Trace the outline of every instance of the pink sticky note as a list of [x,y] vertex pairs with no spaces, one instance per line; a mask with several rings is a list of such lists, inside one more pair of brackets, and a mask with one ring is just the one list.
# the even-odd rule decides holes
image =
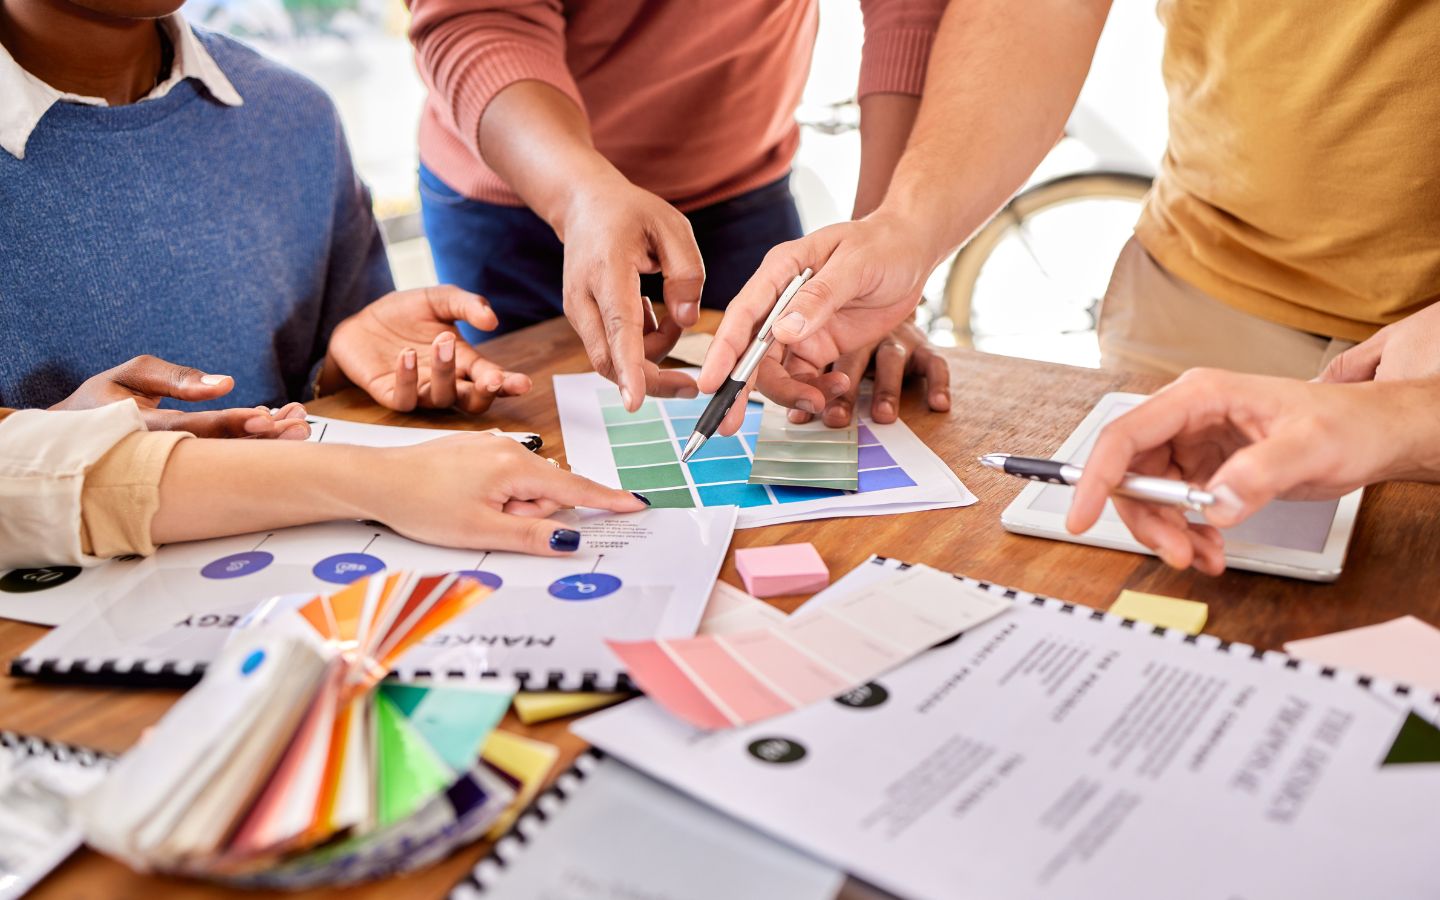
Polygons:
[[736,566],[748,592],[757,597],[766,597],[815,592],[829,584],[828,568],[812,544],[806,542],[740,549],[735,552]]
[[1440,630],[1412,616],[1405,616],[1383,623],[1285,643],[1284,648],[1290,655],[1323,665],[1346,669],[1406,684],[1431,692],[1440,692]]

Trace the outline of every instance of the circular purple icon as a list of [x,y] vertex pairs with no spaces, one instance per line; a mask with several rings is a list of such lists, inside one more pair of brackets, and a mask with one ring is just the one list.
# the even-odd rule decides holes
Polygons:
[[318,579],[335,584],[347,584],[371,574],[385,569],[385,563],[377,557],[363,553],[345,553],[327,557],[315,565],[312,571]]
[[201,576],[211,579],[227,579],[241,577],[263,570],[274,561],[274,556],[267,551],[252,550],[222,557],[211,562],[201,569]]
[[462,570],[455,573],[457,576],[473,579],[479,582],[492,590],[500,588],[503,583],[503,579],[498,575],[492,572],[481,570]]
[[562,578],[552,583],[547,590],[551,595],[560,599],[570,601],[584,601],[595,600],[616,592],[622,586],[622,582],[618,577],[603,573],[583,573]]

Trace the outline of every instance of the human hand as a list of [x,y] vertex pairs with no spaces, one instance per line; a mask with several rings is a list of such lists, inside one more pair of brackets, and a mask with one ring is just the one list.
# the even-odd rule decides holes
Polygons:
[[[688,220],[669,203],[617,176],[599,177],[574,192],[557,227],[564,245],[564,312],[581,339],[596,371],[618,384],[624,406],[631,411],[638,409],[646,395],[695,397],[695,380],[681,371],[659,369],[657,364],[672,349],[683,328],[696,324],[705,269]],[[654,319],[647,300],[640,296],[640,274],[662,273],[664,301],[668,314],[656,330],[646,333],[646,314]]]
[[362,491],[352,515],[382,522],[408,538],[437,545],[484,550],[506,550],[552,556],[578,550],[580,536],[571,525],[548,518],[561,508],[580,506],[620,512],[638,512],[650,505],[637,494],[604,486],[562,469],[507,438],[478,433],[452,436],[406,447],[367,449],[366,477],[350,480]]
[[496,328],[498,319],[483,298],[449,285],[394,292],[380,298],[335,327],[319,381],[322,391],[336,391],[348,379],[385,407],[405,412],[418,408],[456,409],[473,415],[485,412],[497,397],[517,396],[529,390],[532,382],[526,375],[506,371],[481,356],[470,344],[459,337],[453,322],[462,320],[484,331]]
[[1370,338],[1336,357],[1319,377],[1318,381],[1335,383],[1374,380],[1378,381],[1427,378],[1440,374],[1440,303],[1433,303],[1424,309],[1381,329]]
[[211,411],[191,412],[158,408],[159,401],[167,398],[193,402],[216,399],[229,393],[235,387],[231,376],[207,374],[195,368],[175,364],[152,356],[142,355],[88,379],[65,399],[50,408],[57,410],[91,409],[132,398],[139,407],[147,429],[151,431],[185,431],[201,437],[218,438],[267,438],[305,440],[310,434],[304,407],[292,402],[274,413],[262,406]]
[[[950,408],[949,366],[929,343],[925,334],[911,321],[897,326],[880,344],[842,355],[833,366],[832,373],[843,375],[848,388],[833,398],[823,410],[822,419],[830,427],[844,427],[850,424],[857,402],[863,376],[872,359],[874,363],[874,382],[871,400],[870,416],[876,423],[887,424],[897,420],[899,397],[906,376],[921,376],[926,380],[927,400],[932,411],[943,412]],[[773,395],[778,392],[784,398],[787,386],[808,375],[808,364],[796,360],[791,370],[774,377],[775,369],[768,369],[757,378],[757,389],[778,403],[787,404]],[[789,420],[800,425],[813,419],[812,411],[803,408],[810,401],[802,395],[794,398],[801,405],[789,412]],[[773,377],[777,384],[771,385],[766,376]]]
[[[1326,385],[1211,370],[1193,370],[1102,429],[1076,490],[1065,526],[1078,535],[1093,526],[1109,498],[1134,537],[1174,568],[1194,567],[1207,574],[1219,574],[1225,566],[1221,529],[1239,524],[1273,499],[1316,500],[1336,498],[1364,485],[1393,478],[1434,478],[1440,471],[1440,381],[1350,385]],[[1179,509],[1110,496],[1128,471],[1203,484],[1218,502],[1205,510],[1206,525],[1190,523]]]
[[[854,386],[846,373],[821,373],[844,355],[875,346],[911,317],[920,300],[924,283],[942,255],[898,220],[877,212],[863,219],[827,226],[805,237],[774,247],[728,308],[708,352],[699,379],[700,390],[713,393],[725,381],[787,283],[807,267],[816,273],[802,286],[773,329],[777,343],[757,371],[772,399],[799,409],[817,411]],[[724,434],[734,434],[743,419],[744,402],[737,402],[719,430]]]

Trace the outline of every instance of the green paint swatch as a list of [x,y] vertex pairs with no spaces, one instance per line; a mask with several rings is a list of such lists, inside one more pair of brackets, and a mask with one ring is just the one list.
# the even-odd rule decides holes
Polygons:
[[678,455],[672,442],[667,440],[661,442],[615,446],[611,449],[616,467],[639,466],[670,462],[678,462]]
[[432,797],[446,789],[454,779],[454,774],[401,712],[384,694],[376,692],[373,697],[376,757],[376,773],[379,825],[385,826],[405,818],[413,813]]
[[635,413],[628,412],[623,406],[607,406],[601,408],[603,419],[607,425],[642,421],[657,420],[663,417],[657,403],[647,399]]
[[696,504],[691,491],[687,488],[679,489],[645,491],[646,498],[650,500],[653,508],[694,508]]
[[485,741],[498,724],[509,706],[513,695],[509,692],[484,690],[469,687],[384,683],[379,690],[415,727],[446,765],[457,772],[466,771],[474,764]]
[[1411,711],[1401,727],[1381,766],[1417,763],[1440,763],[1440,729]]
[[621,486],[627,490],[644,490],[684,486],[686,481],[683,471],[678,463],[634,468],[622,468],[618,470]]
[[651,421],[607,426],[608,439],[611,445],[667,440],[672,440],[663,420]]

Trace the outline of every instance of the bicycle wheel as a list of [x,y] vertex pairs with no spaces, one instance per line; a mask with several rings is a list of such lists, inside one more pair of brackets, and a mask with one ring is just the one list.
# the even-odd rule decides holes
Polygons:
[[1003,354],[1093,366],[1099,363],[1094,334],[1100,303],[1117,254],[1130,235],[1152,179],[1142,175],[1120,172],[1081,172],[1039,183],[1018,194],[956,254],[945,282],[943,309],[953,331],[955,344]]

